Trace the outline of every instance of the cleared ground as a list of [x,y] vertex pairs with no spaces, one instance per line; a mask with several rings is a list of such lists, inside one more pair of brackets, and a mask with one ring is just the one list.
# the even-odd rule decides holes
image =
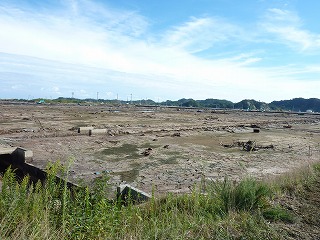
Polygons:
[[[280,174],[320,159],[320,116],[315,114],[299,114],[256,112],[224,111],[185,109],[150,108],[127,106],[112,107],[104,105],[95,106],[61,105],[0,104],[0,146],[20,146],[33,151],[34,155],[32,164],[44,169],[49,161],[60,161],[67,165],[71,164],[69,173],[74,182],[80,179],[88,182],[104,173],[108,173],[111,183],[114,188],[121,183],[125,182],[150,193],[154,190],[157,195],[166,192],[188,192],[196,184],[208,179],[221,179],[227,176],[235,180],[247,176],[262,178]],[[90,136],[86,133],[78,133],[77,128],[84,126],[92,126],[96,128],[106,128],[108,133]],[[242,145],[251,140],[258,147],[257,151],[244,151]],[[254,128],[259,129],[259,133],[253,133]]]

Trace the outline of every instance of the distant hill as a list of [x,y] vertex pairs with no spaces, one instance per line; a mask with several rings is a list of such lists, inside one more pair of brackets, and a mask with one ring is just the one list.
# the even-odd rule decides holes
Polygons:
[[255,100],[243,100],[239,102],[235,104],[234,103],[234,108],[238,109],[255,110],[270,110],[270,108],[268,104],[264,102],[260,102]]
[[161,105],[174,106],[191,107],[195,107],[214,108],[233,108],[233,104],[234,105],[231,101],[226,100],[212,99],[201,100],[187,99],[184,98],[176,101],[172,101],[168,100],[166,102],[162,102]]
[[274,101],[268,104],[268,103],[258,101],[251,99],[246,99],[236,103],[227,100],[211,99],[202,100],[186,99],[182,99],[175,101],[168,101],[160,103],[162,105],[174,106],[191,107],[216,108],[225,108],[229,109],[236,108],[234,109],[254,110],[271,111],[269,110],[282,111],[287,111],[306,112],[307,110],[311,110],[315,112],[320,112],[320,99],[314,98],[307,99],[301,98],[295,98],[290,100]]
[[267,111],[271,110],[282,111],[295,111],[299,112],[300,111],[304,112],[308,110],[311,110],[315,112],[320,112],[320,99],[314,98],[307,99],[301,98],[295,98],[290,100],[274,101],[268,104],[268,103],[257,101],[253,99],[246,99],[236,103],[227,100],[211,99],[202,100],[186,99],[184,98],[176,101],[172,101],[168,100],[159,104],[163,105],[172,106],[192,107],[215,108],[223,108],[232,109],[230,108],[249,110],[263,110]]
[[111,99],[113,100],[101,99],[86,99],[68,98],[60,97],[56,99],[35,99],[31,100],[19,99],[12,99],[18,101],[22,101],[37,102],[45,100],[45,103],[82,103],[86,102],[101,103],[117,105],[122,104],[147,105],[177,106],[184,107],[207,108],[240,109],[247,110],[272,111],[283,111],[306,112],[307,110],[311,110],[314,112],[320,112],[320,99],[316,98],[305,99],[303,98],[296,98],[289,100],[274,101],[268,104],[268,103],[257,101],[253,99],[246,99],[236,103],[226,100],[215,99],[195,100],[191,98],[187,99],[183,98],[175,101],[169,100],[162,102],[156,102],[150,99],[129,101],[119,100]]
[[234,104],[233,102],[227,100],[211,99],[208,99],[204,100],[198,100],[199,104],[204,107],[209,108],[233,108]]
[[291,100],[272,101],[269,105],[272,110],[278,110],[299,111],[304,112],[308,110],[311,110],[315,112],[320,112],[320,99],[314,98],[307,99],[301,98],[295,98]]

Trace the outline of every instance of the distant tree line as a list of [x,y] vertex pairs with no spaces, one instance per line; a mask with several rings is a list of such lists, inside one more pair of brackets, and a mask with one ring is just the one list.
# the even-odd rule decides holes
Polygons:
[[234,109],[266,111],[283,111],[306,112],[307,110],[311,110],[315,112],[320,112],[320,99],[314,98],[307,99],[301,98],[296,98],[289,100],[274,101],[268,104],[264,102],[258,101],[251,99],[246,99],[236,103],[226,100],[215,99],[195,100],[191,98],[187,99],[183,98],[175,101],[168,100],[161,102],[156,102],[150,99],[129,101],[118,100],[94,99],[90,98],[86,99],[68,98],[60,97],[56,99],[43,99],[39,98],[30,100],[20,99],[11,99],[6,101],[24,101],[35,102],[39,103],[42,99],[46,103],[78,104],[85,103],[101,103],[115,105],[129,104],[138,105],[150,105],[171,106],[184,107],[205,108],[228,109]]

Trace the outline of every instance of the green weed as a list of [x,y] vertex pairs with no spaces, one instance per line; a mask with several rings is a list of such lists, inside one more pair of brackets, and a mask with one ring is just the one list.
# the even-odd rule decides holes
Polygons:
[[294,223],[294,216],[286,210],[279,206],[274,206],[276,207],[271,207],[267,209],[264,210],[262,214],[264,218],[265,218],[272,221],[282,221],[288,223]]

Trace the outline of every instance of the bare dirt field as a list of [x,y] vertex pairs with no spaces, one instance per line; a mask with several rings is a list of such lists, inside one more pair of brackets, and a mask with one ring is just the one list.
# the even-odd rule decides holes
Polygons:
[[[87,182],[106,173],[110,176],[110,183],[114,188],[121,183],[128,183],[150,194],[153,188],[157,194],[168,192],[189,192],[195,184],[208,179],[217,180],[226,177],[237,180],[246,176],[261,178],[277,175],[302,166],[320,159],[320,114],[301,114],[206,110],[189,109],[136,107],[128,105],[116,107],[101,105],[90,106],[85,105],[0,104],[0,147],[13,146],[20,146],[34,152],[32,164],[44,169],[48,162],[60,161],[66,165],[71,164],[69,172],[71,181],[82,179]],[[91,126],[97,129],[108,129],[102,134],[93,134],[89,136],[88,132],[78,133],[78,127]],[[243,149],[249,146],[247,141],[251,141],[248,152]],[[260,132],[253,132],[256,128]]]

